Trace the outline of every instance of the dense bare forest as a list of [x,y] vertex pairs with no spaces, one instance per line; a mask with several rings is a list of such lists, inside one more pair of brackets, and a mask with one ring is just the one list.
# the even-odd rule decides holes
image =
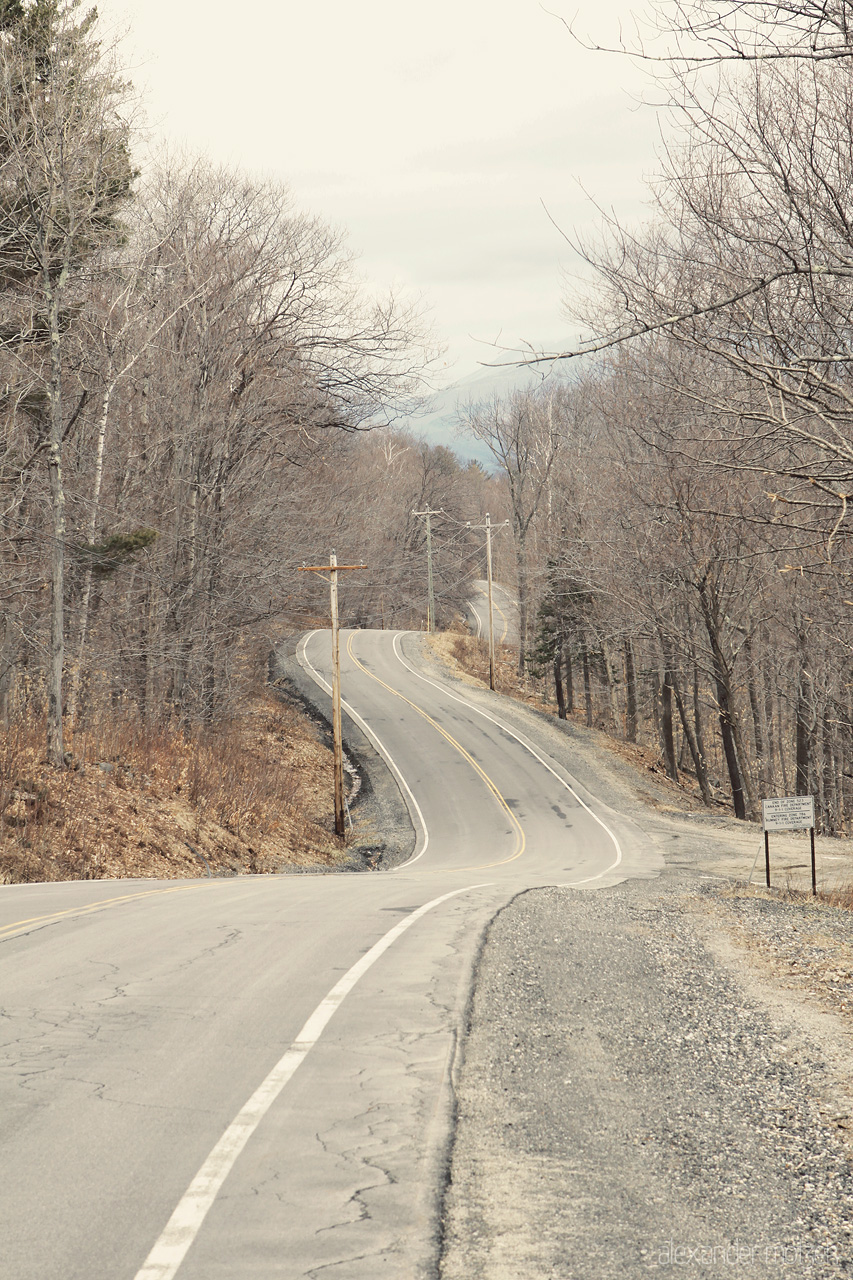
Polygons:
[[347,616],[355,625],[417,624],[425,609],[424,530],[411,511],[428,504],[445,512],[436,525],[439,602],[445,617],[463,598],[474,545],[465,525],[495,485],[477,466],[463,467],[448,450],[424,445],[389,426],[413,404],[431,354],[423,319],[410,304],[370,295],[339,233],[294,208],[286,190],[195,160],[137,174],[124,112],[128,92],[95,35],[92,16],[48,1],[32,5],[4,4],[0,12],[5,98],[0,104],[3,301],[3,528],[0,716],[5,724],[30,709],[47,710],[49,759],[61,767],[76,727],[106,706],[119,706],[145,723],[211,721],[233,711],[255,647],[269,644],[282,629],[326,616],[316,585],[295,571],[335,546],[370,566],[346,591]]
[[[270,649],[285,635],[328,619],[324,585],[297,569],[337,553],[369,567],[342,590],[343,618],[352,625],[422,625],[427,603],[425,528],[413,511],[432,507],[438,622],[460,608],[481,550],[465,522],[501,500],[499,481],[398,429],[424,392],[435,343],[417,306],[368,287],[342,234],[294,205],[287,189],[195,158],[166,158],[140,172],[134,163],[133,97],[111,50],[99,40],[96,15],[73,0],[0,0],[0,414],[0,704],[3,831],[16,845],[12,878],[37,847],[34,874],[102,874],[113,853],[105,844],[100,862],[85,851],[98,843],[70,818],[74,777],[97,765],[160,787],[162,801],[193,791],[228,831],[272,829],[293,788],[285,776],[260,798],[255,778],[264,767],[277,776],[279,760],[242,767],[248,721],[227,747],[222,728],[253,712]],[[267,716],[259,740],[282,738]],[[199,766],[189,778],[185,743]]]
[[575,246],[591,268],[591,283],[567,299],[567,309],[589,336],[561,367],[573,369],[573,385],[470,409],[470,427],[489,444],[509,480],[522,609],[522,664],[552,675],[560,708],[583,707],[587,723],[654,744],[669,775],[690,774],[705,801],[731,803],[738,817],[757,817],[763,795],[814,794],[823,831],[849,831],[853,796],[853,634],[849,513],[853,476],[851,388],[853,117],[849,5],[688,2],[661,8],[634,45],[616,52],[645,62],[654,72],[656,100],[666,102],[664,164],[652,191],[657,214],[638,231],[605,216],[598,240]]
[[[590,337],[531,388],[460,409],[460,420],[493,452],[494,473],[414,438],[398,426],[424,393],[433,340],[418,308],[363,283],[342,235],[295,206],[284,188],[180,157],[137,171],[130,91],[88,12],[58,0],[0,0],[0,350],[3,432],[0,448],[0,721],[7,732],[39,732],[51,767],[68,770],[93,728],[117,717],[144,732],[191,734],[240,714],[274,643],[328,617],[324,585],[298,567],[338,555],[369,566],[342,584],[342,618],[349,626],[424,626],[427,603],[424,510],[439,511],[432,524],[438,626],[460,614],[471,579],[483,575],[482,534],[468,527],[488,511],[511,526],[499,573],[519,590],[519,678],[547,681],[562,715],[578,715],[618,737],[652,744],[669,776],[688,776],[704,800],[755,818],[763,795],[813,792],[825,832],[848,831],[853,810],[853,611],[848,514],[853,468],[851,380],[853,129],[847,6],[676,4],[631,56],[650,61],[667,104],[667,139],[651,223],[637,231],[606,217],[597,241],[576,246],[592,270],[565,306]],[[17,784],[8,765],[5,802]]]

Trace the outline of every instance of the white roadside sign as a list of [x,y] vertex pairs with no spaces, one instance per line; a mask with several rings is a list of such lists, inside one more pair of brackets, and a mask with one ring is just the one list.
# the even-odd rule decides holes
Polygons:
[[763,828],[765,832],[771,831],[814,828],[815,822],[813,796],[797,796],[767,799],[762,801]]

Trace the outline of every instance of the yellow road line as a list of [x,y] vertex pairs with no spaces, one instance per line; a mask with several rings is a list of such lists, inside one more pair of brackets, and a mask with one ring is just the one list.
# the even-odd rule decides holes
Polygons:
[[518,820],[495,783],[460,743],[431,717],[425,710],[371,672],[356,658],[352,648],[354,634],[348,637],[346,649],[348,655],[362,672],[389,692],[403,701],[430,724],[466,761],[486,785],[505,813],[515,830],[517,843],[516,850],[510,857],[493,863],[472,867],[460,868],[460,870],[479,870],[504,865],[522,856],[526,846],[525,834]]
[[205,884],[201,885],[182,885],[167,889],[148,890],[107,899],[103,901],[17,921],[0,927],[0,941],[28,932],[32,929],[59,921],[66,917],[88,915],[115,905],[152,896],[212,887],[212,885]]

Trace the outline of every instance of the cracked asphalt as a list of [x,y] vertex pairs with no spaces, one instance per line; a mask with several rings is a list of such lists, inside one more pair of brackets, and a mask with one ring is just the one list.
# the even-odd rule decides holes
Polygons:
[[[800,1247],[798,1275],[833,1275],[815,1249],[835,1249],[830,1265],[845,1268],[850,1203],[844,1138],[826,1119],[836,1084],[811,1038],[785,1028],[708,939],[684,869],[661,878],[663,841],[676,845],[672,821],[661,836],[622,779],[568,734],[481,691],[468,690],[421,666],[417,637],[361,632],[346,637],[344,697],[366,723],[355,759],[391,758],[398,777],[394,839],[384,844],[377,826],[391,803],[391,788],[373,778],[354,809],[356,845],[388,851],[388,872],[232,878],[165,885],[95,882],[0,889],[0,1149],[7,1176],[0,1197],[5,1280],[233,1280],[324,1276],[348,1280],[441,1280],[641,1275],[653,1268],[700,1267],[701,1247]],[[204,1213],[185,1193],[256,1092],[294,1055],[298,1062],[228,1165]],[[184,1251],[174,1267],[146,1266],[179,1209]],[[328,635],[316,632],[301,649],[307,673],[329,674]],[[692,838],[685,824],[676,841],[680,858],[688,857]],[[711,856],[717,833],[702,836]]]

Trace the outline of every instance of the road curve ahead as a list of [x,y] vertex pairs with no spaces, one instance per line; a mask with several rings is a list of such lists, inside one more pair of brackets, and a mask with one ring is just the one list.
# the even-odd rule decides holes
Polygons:
[[[4,1280],[240,1280],[259,1277],[414,1278],[433,1274],[439,1239],[438,1209],[452,1120],[452,1068],[477,946],[487,921],[517,892],[542,883],[600,887],[655,868],[631,822],[604,809],[535,744],[501,719],[498,699],[476,703],[417,667],[417,636],[359,631],[344,635],[343,696],[391,764],[410,809],[418,837],[410,861],[390,873],[261,877],[183,882],[92,882],[0,888],[2,1159],[6,1175],[0,1199]],[[330,674],[330,635],[320,631],[303,641],[300,660],[321,684]]]
[[[493,582],[492,599],[496,643],[518,646],[519,640],[518,615],[518,605],[515,597],[506,587]],[[472,625],[474,633],[478,638],[488,639],[489,627],[488,584],[486,580],[476,580],[471,583],[472,593],[467,607],[469,621]]]

